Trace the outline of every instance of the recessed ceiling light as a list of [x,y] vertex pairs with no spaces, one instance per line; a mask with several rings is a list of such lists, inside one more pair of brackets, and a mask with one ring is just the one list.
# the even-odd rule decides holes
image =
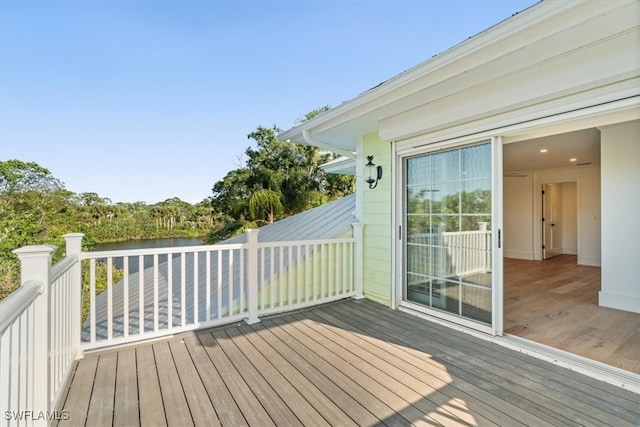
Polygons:
[[578,160],[575,158],[570,158],[569,161],[571,162],[575,162]]
[[544,148],[542,149],[540,149],[540,153],[547,153],[548,151],[548,149]]

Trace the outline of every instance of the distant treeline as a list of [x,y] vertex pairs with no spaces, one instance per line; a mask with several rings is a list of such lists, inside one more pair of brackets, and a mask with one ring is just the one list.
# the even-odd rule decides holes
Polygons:
[[[174,197],[155,204],[114,202],[93,192],[75,193],[69,190],[44,167],[35,163],[16,160],[0,161],[0,300],[18,286],[18,262],[12,251],[23,246],[37,244],[51,244],[59,246],[54,255],[54,262],[61,257],[64,249],[63,233],[80,232],[85,234],[83,242],[86,247],[101,242],[173,237],[206,237],[207,243],[214,243],[242,232],[248,228],[256,228],[355,192],[355,180],[353,176],[328,174],[319,166],[336,157],[315,147],[298,145],[287,141],[279,141],[276,136],[280,129],[259,127],[248,136],[255,146],[245,149],[245,164],[231,171],[212,187],[213,195],[196,204],[191,204]],[[327,110],[328,106],[310,112],[298,120],[299,124]]]
[[152,205],[141,202],[131,203],[115,203],[94,193],[75,193],[66,189],[61,181],[54,177],[49,170],[35,163],[16,160],[0,161],[0,280],[2,284],[0,291],[0,300],[17,286],[18,264],[12,250],[26,245],[41,244],[51,244],[59,246],[55,259],[61,256],[64,245],[62,234],[73,232],[85,233],[84,244],[91,245],[100,242],[169,237],[197,237],[204,236],[217,226],[216,219],[211,207],[211,198],[193,205],[174,197]]

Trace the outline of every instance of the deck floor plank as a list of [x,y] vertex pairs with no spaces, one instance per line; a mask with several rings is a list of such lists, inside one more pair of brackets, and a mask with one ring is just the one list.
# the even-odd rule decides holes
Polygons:
[[118,353],[116,379],[115,400],[114,405],[117,410],[114,410],[113,424],[117,426],[126,426],[137,425],[140,421],[139,414],[136,359],[135,349],[131,348],[123,350]]
[[375,425],[380,423],[380,420],[364,405],[350,395],[321,371],[320,367],[308,362],[304,357],[304,354],[297,353],[292,345],[293,340],[286,336],[282,339],[278,336],[276,328],[266,326],[264,323],[251,325],[252,330],[263,339],[315,387],[345,413],[348,418],[345,418],[345,424],[350,421],[355,421],[361,425]]
[[313,355],[313,363],[326,367],[324,373],[335,378],[342,387],[352,387],[352,397],[357,398],[370,396],[373,398],[367,399],[372,408],[376,408],[381,419],[386,424],[400,423],[406,425],[414,423],[423,422],[429,425],[439,425],[439,423],[429,416],[421,412],[396,394],[355,367],[348,361],[340,358],[294,326],[296,322],[276,317],[273,322],[294,339],[307,348],[309,353]]
[[351,350],[340,346],[337,339],[330,339],[317,332],[312,326],[308,325],[306,318],[291,324],[297,329],[304,334],[312,338],[322,349],[323,356],[331,363],[341,364],[340,358],[358,371],[352,371],[354,380],[363,379],[372,380],[376,383],[367,383],[375,389],[377,395],[383,398],[395,408],[402,408],[405,414],[414,418],[408,419],[411,423],[423,420],[426,414],[430,422],[435,422],[444,425],[458,426],[467,425],[458,415],[453,413],[447,402],[443,405],[438,405],[432,401],[434,395],[439,395],[438,391],[432,390],[424,390],[427,394],[419,393],[413,390],[396,375],[398,371],[386,369],[390,366],[381,366],[374,364],[372,358],[359,354],[352,344],[348,346]]
[[247,325],[242,325],[238,329],[243,335],[246,340],[254,346],[257,351],[267,359],[280,374],[287,379],[290,383],[316,410],[319,415],[331,425],[340,425],[344,427],[355,426],[357,425],[327,396],[308,378],[302,373],[291,363],[263,338],[256,333]]
[[213,363],[196,335],[192,334],[184,337],[184,339],[191,357],[209,397],[214,406],[217,415],[222,425],[231,426],[246,426],[248,425],[240,409],[236,403],[220,375],[216,367]]
[[169,342],[170,347],[176,367],[189,408],[193,421],[196,426],[209,426],[213,427],[220,426],[221,424],[207,392],[188,352],[184,340]]
[[145,425],[162,426],[167,424],[163,402],[162,392],[160,385],[153,348],[151,345],[136,347],[136,357],[138,381],[139,405],[140,421],[141,425]]
[[299,421],[306,426],[327,426],[329,425],[322,415],[305,398],[291,382],[277,369],[273,366],[269,359],[259,352],[246,338],[239,329],[230,328],[225,331],[238,348],[246,357],[248,361],[252,364],[265,380],[282,399],[283,401],[294,414]]
[[99,356],[97,368],[95,372],[95,377],[94,386],[91,395],[92,396],[87,417],[87,425],[111,425],[113,421],[114,402],[116,377],[116,369],[118,353],[110,352]]
[[87,418],[98,361],[98,357],[90,357],[78,361],[76,365],[74,375],[72,381],[73,387],[70,387],[65,400],[64,406],[69,412],[69,418],[60,420],[58,425],[67,427],[68,426],[75,427],[84,426]]
[[153,344],[153,349],[156,361],[158,377],[159,381],[168,425],[183,426],[187,426],[194,425],[194,423],[182,385],[169,345],[168,341]]
[[[447,425],[515,426],[582,425],[637,425],[640,420],[640,395],[489,342],[369,301],[348,300],[263,319],[261,323],[250,325],[244,323],[189,333],[149,343],[88,354],[77,363],[60,409],[69,411],[70,419],[60,421],[59,425],[96,426],[127,425],[219,425],[223,426],[328,425]],[[570,294],[570,282],[557,288]]]
[[244,380],[233,364],[222,350],[211,333],[198,333],[199,339],[217,368],[230,393],[238,406],[241,410],[248,424],[252,426],[276,426],[270,416],[254,394],[251,387]]
[[211,334],[236,368],[239,373],[248,384],[251,384],[252,391],[269,414],[274,423],[278,426],[301,426],[302,424],[295,414],[287,405],[281,396],[275,391],[271,385],[261,374],[248,358],[237,346],[224,330],[214,330]]

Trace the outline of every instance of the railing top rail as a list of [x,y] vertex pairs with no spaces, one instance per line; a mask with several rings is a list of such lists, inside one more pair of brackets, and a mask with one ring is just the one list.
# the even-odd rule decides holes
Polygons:
[[[236,243],[234,244],[219,244],[211,245],[189,246],[154,248],[118,250],[87,252],[82,252],[80,256],[80,260],[89,259],[94,259],[111,257],[132,256],[162,254],[190,253],[195,252],[218,251],[243,249],[247,247],[247,243]],[[268,247],[291,246],[296,246],[310,244],[322,244],[351,243],[355,242],[355,238],[339,238],[335,239],[302,240],[296,241],[280,241],[258,242],[258,248]]]
[[185,253],[198,252],[232,250],[241,249],[247,245],[238,243],[237,244],[204,245],[196,246],[188,246],[170,247],[156,248],[134,249],[102,251],[88,252],[82,252],[81,259],[91,259],[112,257],[145,255]]
[[14,321],[17,317],[21,315],[28,306],[36,299],[38,295],[42,294],[44,290],[44,282],[37,280],[33,280],[26,282],[2,301],[0,301],[0,334],[2,334]]
[[472,230],[468,231],[463,231],[445,232],[423,233],[412,233],[408,236],[417,237],[424,236],[422,237],[437,235],[435,236],[442,235],[446,236],[461,235],[484,234],[491,234],[492,230]]
[[79,257],[76,255],[71,255],[66,257],[52,267],[50,280],[52,284],[54,282],[67,271],[77,262],[79,261]]

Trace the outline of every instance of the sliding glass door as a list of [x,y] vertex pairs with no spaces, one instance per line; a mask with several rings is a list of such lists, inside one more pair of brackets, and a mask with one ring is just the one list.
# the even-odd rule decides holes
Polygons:
[[494,308],[493,245],[495,231],[493,213],[492,171],[493,157],[492,142],[478,144],[403,157],[403,219],[404,224],[403,243],[403,271],[404,275],[403,300],[436,313],[443,313],[447,318],[462,319],[471,323],[492,327],[494,320],[493,312]]

